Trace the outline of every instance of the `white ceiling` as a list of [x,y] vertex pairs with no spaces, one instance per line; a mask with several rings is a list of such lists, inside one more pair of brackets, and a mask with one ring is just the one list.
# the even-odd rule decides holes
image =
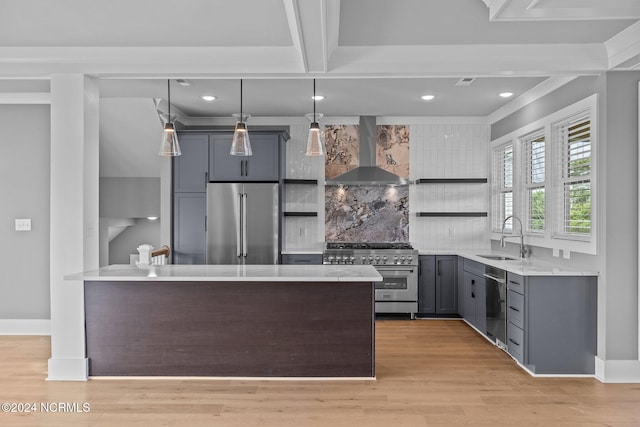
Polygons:
[[[328,97],[317,104],[318,111],[330,116],[378,115],[391,116],[488,116],[519,97],[529,98],[533,92],[575,76],[596,74],[615,69],[640,69],[640,0],[392,0],[153,0],[1,0],[0,5],[0,94],[48,90],[47,80],[55,73],[85,73],[100,78],[101,97],[166,97],[166,78],[186,78],[191,84],[188,88],[172,83],[172,104],[189,117],[226,117],[239,110],[239,78],[244,78],[244,110],[254,116],[299,116],[311,111],[312,78],[317,78],[317,92]],[[454,86],[460,77],[478,77],[467,87]],[[198,97],[206,92],[219,98],[207,104]],[[510,101],[497,97],[502,90],[516,93]],[[427,103],[419,99],[420,94],[433,93],[437,98]]]

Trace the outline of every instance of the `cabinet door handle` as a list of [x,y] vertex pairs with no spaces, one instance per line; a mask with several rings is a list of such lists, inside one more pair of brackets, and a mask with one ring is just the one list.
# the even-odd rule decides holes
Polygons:
[[514,311],[519,312],[520,310],[512,306],[510,306],[508,307]]
[[245,162],[245,176],[248,176],[248,160],[243,161]]
[[441,276],[441,260],[438,260],[437,263],[437,275],[440,276]]
[[509,342],[510,342],[518,346],[520,346],[520,344],[512,339],[510,338],[509,337]]
[[471,282],[472,285],[475,285],[475,280],[472,279]]
[[473,291],[471,294],[472,299],[473,298],[475,298],[475,294]]

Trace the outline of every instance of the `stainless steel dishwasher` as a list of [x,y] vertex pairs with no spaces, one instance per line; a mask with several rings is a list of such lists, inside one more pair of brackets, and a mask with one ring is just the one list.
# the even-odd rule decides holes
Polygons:
[[506,339],[506,271],[487,265],[486,264],[484,277],[486,278],[486,333],[488,338],[494,342],[497,346],[506,351],[507,350]]

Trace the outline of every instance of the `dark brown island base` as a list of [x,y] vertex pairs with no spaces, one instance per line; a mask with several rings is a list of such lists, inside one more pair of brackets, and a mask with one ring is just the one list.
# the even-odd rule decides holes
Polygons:
[[282,377],[375,378],[374,342],[375,338],[374,282],[382,279],[372,266],[306,266],[288,265],[266,266],[210,266],[111,266],[92,272],[82,273],[85,294],[86,353],[89,367],[88,376],[180,376],[277,378]]

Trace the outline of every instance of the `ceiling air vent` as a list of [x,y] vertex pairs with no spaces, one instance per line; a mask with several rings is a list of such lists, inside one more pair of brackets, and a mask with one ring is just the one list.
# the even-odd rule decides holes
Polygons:
[[474,77],[466,77],[459,79],[455,85],[456,86],[467,86],[471,85],[476,78]]
[[184,86],[190,86],[190,82],[188,80],[182,79],[177,79],[175,80],[179,85]]

